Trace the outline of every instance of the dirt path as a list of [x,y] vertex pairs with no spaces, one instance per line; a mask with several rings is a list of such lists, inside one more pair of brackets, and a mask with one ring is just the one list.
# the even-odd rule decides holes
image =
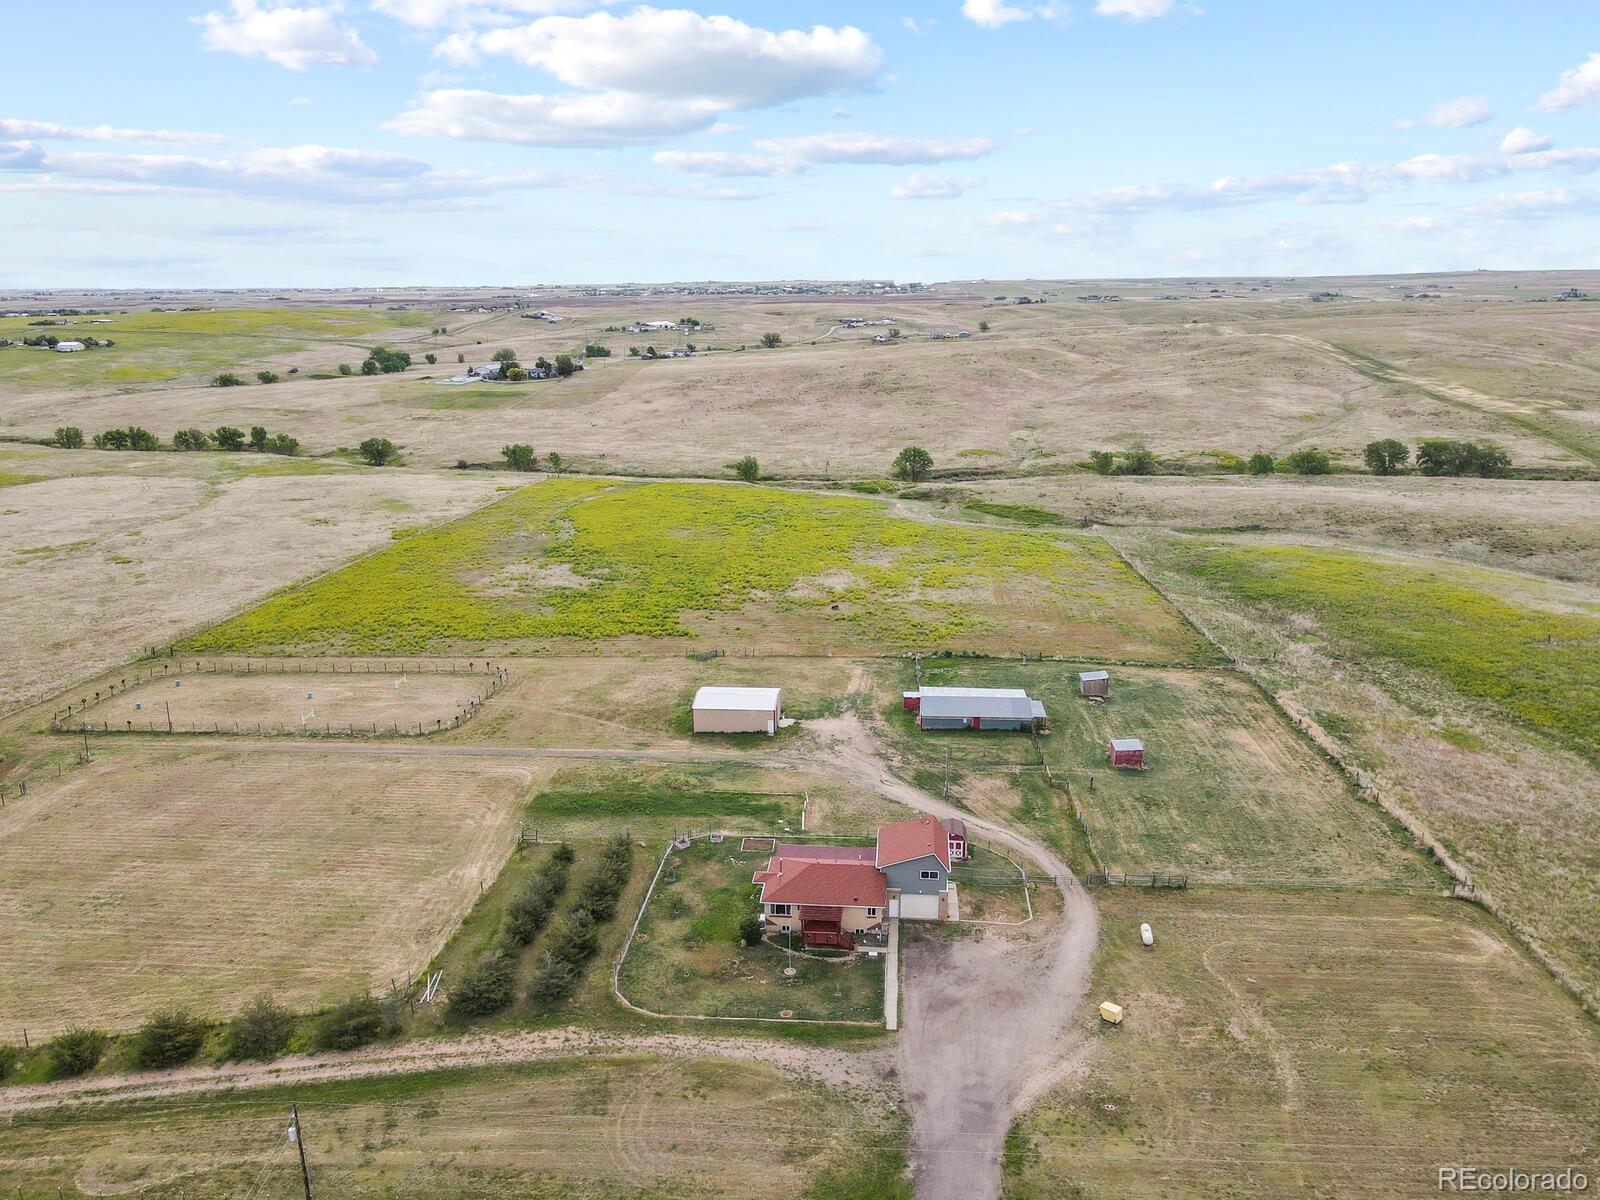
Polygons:
[[905,1013],[900,1040],[900,1073],[912,1115],[912,1166],[918,1200],[993,1200],[1000,1192],[1000,1161],[1005,1139],[1018,1104],[1037,1095],[1057,1077],[1075,1042],[1064,1027],[1088,986],[1098,929],[1095,905],[1062,860],[1034,840],[963,811],[885,773],[881,748],[855,714],[805,723],[827,752],[807,760],[908,807],[940,817],[959,816],[970,830],[1037,863],[1060,882],[1064,904],[1063,921],[1046,929],[1046,936],[1011,939],[994,936],[941,940],[911,936],[903,941]]
[[680,1057],[713,1056],[765,1062],[786,1073],[834,1087],[875,1094],[885,1093],[893,1073],[893,1051],[887,1048],[855,1052],[737,1037],[718,1038],[676,1034],[612,1035],[574,1026],[528,1033],[417,1041],[344,1053],[290,1056],[263,1063],[235,1063],[20,1086],[0,1090],[0,1113],[56,1107],[65,1104],[110,1103],[418,1072],[448,1068],[524,1062],[573,1055],[608,1056],[647,1053]]

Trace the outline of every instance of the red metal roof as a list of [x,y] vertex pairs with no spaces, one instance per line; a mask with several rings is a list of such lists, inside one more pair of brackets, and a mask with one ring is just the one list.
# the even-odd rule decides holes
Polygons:
[[765,870],[754,873],[753,882],[762,886],[762,903],[782,903],[831,907],[835,908],[861,906],[886,908],[886,885],[883,875],[869,862],[845,862],[773,856]]
[[778,844],[772,856],[778,858],[817,861],[873,862],[875,857],[874,847],[809,845],[801,844]]
[[914,819],[879,827],[877,841],[876,866],[881,868],[933,855],[948,870],[950,865],[948,833],[937,818],[925,815]]

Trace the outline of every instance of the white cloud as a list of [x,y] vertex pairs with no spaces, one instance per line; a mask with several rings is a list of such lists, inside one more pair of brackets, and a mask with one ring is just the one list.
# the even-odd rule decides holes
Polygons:
[[992,151],[997,144],[992,140],[980,138],[960,140],[899,138],[865,133],[825,133],[798,137],[762,139],[756,143],[761,150],[811,163],[831,163],[905,165],[976,159]]
[[961,11],[963,16],[977,24],[986,28],[997,28],[1009,23],[1030,20],[1034,15],[1033,11],[1005,3],[1004,0],[963,0]]
[[67,126],[49,122],[15,119],[0,119],[0,136],[39,140],[104,141],[131,141],[191,144],[224,143],[229,139],[217,134],[186,131],[126,129],[103,125],[89,127]]
[[465,25],[499,23],[513,17],[542,16],[581,13],[600,6],[611,0],[370,0],[373,10],[413,26],[423,28],[460,27]]
[[1577,67],[1563,72],[1556,88],[1540,98],[1539,107],[1547,111],[1553,111],[1568,108],[1583,102],[1600,98],[1600,52],[1590,53],[1588,59]]
[[544,71],[573,88],[594,89],[560,94],[507,95],[483,91],[448,89],[429,92],[387,126],[398,131],[549,146],[611,146],[643,144],[726,124],[718,119],[733,111],[768,107],[811,96],[861,91],[873,85],[881,68],[881,51],[868,35],[852,27],[770,31],[727,17],[641,7],[622,17],[600,12],[582,18],[546,17],[518,27],[453,33],[436,47],[436,55],[459,64],[472,64],[486,55],[500,55]]
[[1462,128],[1476,125],[1488,120],[1493,114],[1488,101],[1480,96],[1465,96],[1435,104],[1419,117],[1402,119],[1395,124],[1401,128],[1424,126],[1450,128]]
[[354,29],[339,24],[335,18],[336,7],[294,7],[275,0],[231,0],[231,16],[214,11],[196,19],[202,28],[202,42],[206,49],[264,58],[291,70],[302,71],[313,64],[369,68],[377,62],[377,55],[364,44]]
[[981,178],[968,176],[950,176],[918,172],[891,188],[890,197],[896,199],[943,199],[956,198],[985,182]]
[[1487,216],[1505,220],[1534,220],[1565,215],[1577,212],[1600,212],[1600,191],[1592,189],[1555,188],[1544,190],[1497,196],[1463,210],[1469,214]]
[[1147,20],[1163,16],[1171,12],[1175,5],[1175,0],[1098,0],[1095,9],[1096,15],[1124,17],[1136,21]]
[[1158,183],[1112,188],[1083,193],[1056,203],[1057,208],[1122,215],[1175,210],[1199,210],[1288,200],[1304,204],[1359,203],[1374,195],[1420,184],[1481,182],[1526,172],[1564,169],[1583,174],[1600,169],[1600,148],[1577,148],[1568,150],[1546,150],[1512,154],[1460,155],[1423,154],[1395,163],[1372,164],[1345,162],[1311,169],[1237,177],[1225,176],[1206,184]]
[[704,101],[667,102],[620,92],[511,95],[468,89],[443,89],[424,93],[418,101],[383,127],[400,133],[554,147],[610,147],[650,144],[711,126],[720,109]]
[[1518,126],[1506,134],[1499,145],[1500,153],[1514,155],[1547,149],[1552,143],[1551,137],[1539,134],[1525,127]]
[[685,10],[665,10],[643,7],[621,17],[599,12],[583,18],[547,17],[522,27],[471,34],[464,39],[479,53],[508,56],[524,65],[542,69],[569,85],[675,99],[712,100],[727,109],[761,108],[815,95],[865,90],[875,82],[881,68],[882,52],[868,35],[852,26],[768,31],[725,16],[705,16]]
[[782,176],[804,171],[806,166],[792,159],[775,156],[751,155],[708,152],[662,151],[652,155],[652,161],[659,165],[687,173],[721,177],[766,176]]

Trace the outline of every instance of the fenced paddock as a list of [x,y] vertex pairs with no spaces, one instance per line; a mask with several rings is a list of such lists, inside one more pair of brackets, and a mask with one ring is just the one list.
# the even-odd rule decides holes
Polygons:
[[436,954],[516,843],[522,798],[539,769],[420,755],[399,772],[391,759],[305,752],[256,756],[129,748],[32,785],[0,811],[0,961],[13,967],[0,1002],[0,1042],[20,1041],[23,1027],[36,1039],[76,1022],[125,1030],[166,1004],[181,1003],[206,1016],[227,1016],[262,990],[294,1008],[313,1005],[368,984],[386,990],[390,979],[409,980]]
[[482,662],[370,661],[274,662],[188,660],[160,665],[103,683],[55,712],[53,726],[58,732],[323,736],[419,736],[455,728],[471,718],[507,681],[504,670]]

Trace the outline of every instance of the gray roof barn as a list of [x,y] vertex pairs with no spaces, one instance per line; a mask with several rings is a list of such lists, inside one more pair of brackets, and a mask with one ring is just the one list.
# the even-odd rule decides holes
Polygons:
[[998,689],[924,686],[920,690],[920,713],[925,718],[967,718],[1024,720],[1043,719],[1046,714],[1042,703],[1033,700],[1022,689]]

